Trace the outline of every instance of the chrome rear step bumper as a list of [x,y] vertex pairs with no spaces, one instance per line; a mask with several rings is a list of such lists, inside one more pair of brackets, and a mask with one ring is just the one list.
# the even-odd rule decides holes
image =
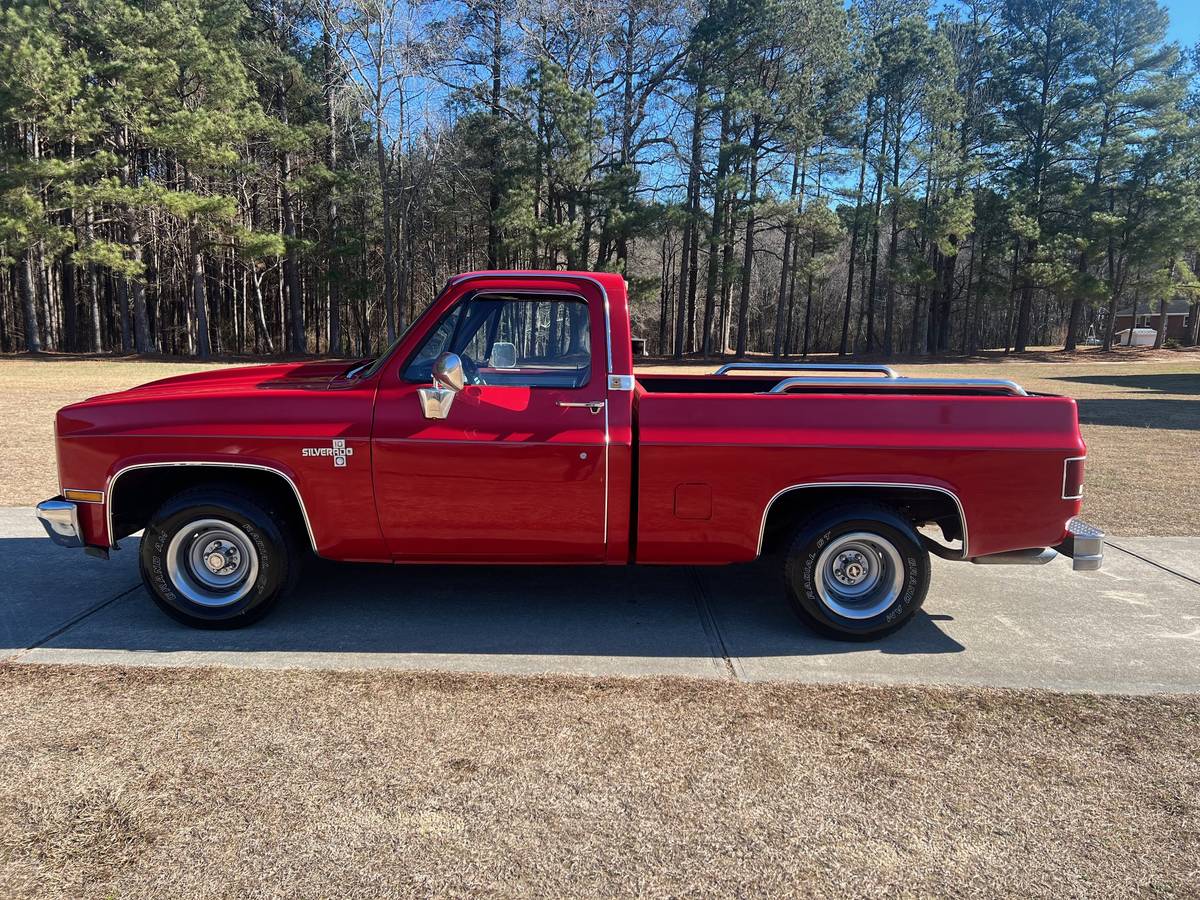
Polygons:
[[972,563],[990,565],[1043,565],[1053,560],[1060,553],[1071,558],[1073,571],[1094,571],[1101,568],[1103,561],[1103,531],[1077,518],[1072,518],[1067,524],[1068,536],[1053,548],[1036,548],[1013,551],[972,558]]
[[1102,530],[1078,518],[1073,518],[1067,522],[1068,537],[1053,549],[1072,558],[1074,571],[1094,571],[1101,568],[1103,561],[1103,542],[1105,534]]

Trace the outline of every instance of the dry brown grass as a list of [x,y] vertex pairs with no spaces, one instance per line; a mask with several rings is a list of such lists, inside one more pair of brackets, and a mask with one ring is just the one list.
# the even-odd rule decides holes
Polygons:
[[[902,372],[1013,378],[1031,390],[1072,395],[1079,401],[1084,435],[1090,447],[1084,516],[1117,535],[1200,535],[1200,351],[1119,351],[1108,354],[1089,349],[1074,357],[1046,351],[1017,359],[994,355],[950,363],[922,360],[897,363]],[[54,411],[65,404],[98,393],[125,388],[157,378],[203,369],[195,363],[47,357],[0,359],[0,420],[8,426],[0,432],[0,456],[6,475],[0,483],[0,505],[30,505],[57,491],[52,432]],[[648,365],[646,371],[712,371],[712,364],[701,366]]]
[[688,681],[202,670],[148,670],[6,666],[0,677],[0,895],[49,897],[608,896],[820,895],[1195,896],[1200,892],[1200,698],[1126,698],[970,689],[750,685]]

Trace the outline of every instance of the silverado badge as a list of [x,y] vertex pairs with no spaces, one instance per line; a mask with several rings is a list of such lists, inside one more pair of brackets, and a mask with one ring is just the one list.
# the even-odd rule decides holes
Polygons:
[[322,456],[333,457],[334,467],[345,467],[349,456],[353,455],[353,448],[347,448],[345,439],[334,439],[331,447],[302,448],[302,457],[315,457]]

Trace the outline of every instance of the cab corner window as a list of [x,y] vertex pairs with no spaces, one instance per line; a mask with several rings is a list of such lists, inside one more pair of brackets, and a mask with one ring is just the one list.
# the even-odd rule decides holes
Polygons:
[[403,374],[406,381],[429,383],[433,364],[439,354],[450,351],[460,356],[468,381],[472,384],[573,389],[585,386],[589,382],[591,363],[590,322],[587,304],[580,299],[554,296],[520,297],[497,295],[476,295],[458,303],[443,317],[411,359]]

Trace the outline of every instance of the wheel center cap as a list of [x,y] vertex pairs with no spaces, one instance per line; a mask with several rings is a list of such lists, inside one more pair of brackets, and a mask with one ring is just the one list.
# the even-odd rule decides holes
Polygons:
[[848,587],[856,587],[870,575],[870,568],[868,562],[860,552],[853,550],[848,550],[838,555],[833,566],[833,574],[837,580]]
[[203,564],[208,571],[215,575],[227,576],[235,572],[241,564],[241,555],[236,547],[223,541],[215,541],[205,547],[202,556]]

